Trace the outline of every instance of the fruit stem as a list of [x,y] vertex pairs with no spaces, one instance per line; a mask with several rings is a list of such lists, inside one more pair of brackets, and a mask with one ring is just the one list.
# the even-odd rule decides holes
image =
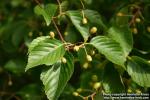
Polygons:
[[85,8],[84,4],[82,0],[80,0],[82,7],[82,9],[86,9]]
[[60,38],[62,41],[62,42],[66,43],[66,42],[61,34],[61,33],[58,28],[53,18],[52,21],[54,25],[54,26],[56,29]]

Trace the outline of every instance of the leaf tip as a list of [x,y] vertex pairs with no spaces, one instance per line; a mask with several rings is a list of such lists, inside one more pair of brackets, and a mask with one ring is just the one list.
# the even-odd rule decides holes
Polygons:
[[26,72],[29,70],[28,65],[27,65],[25,69],[25,73]]

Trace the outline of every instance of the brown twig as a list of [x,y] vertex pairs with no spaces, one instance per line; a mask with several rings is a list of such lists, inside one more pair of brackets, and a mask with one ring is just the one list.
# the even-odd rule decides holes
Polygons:
[[61,31],[60,33],[59,29],[56,24],[53,18],[52,17],[52,21],[54,25],[54,26],[56,29],[60,38],[62,41],[63,42],[65,43],[65,41],[62,35],[61,36]]
[[138,15],[139,17],[140,11],[140,9],[137,9],[137,10],[133,16],[130,22],[129,21],[129,26],[130,26],[135,23],[135,20]]
[[85,8],[84,4],[82,0],[80,0],[82,7],[82,9],[86,9]]
[[96,95],[96,92],[92,93],[92,94],[85,97],[83,98],[86,100],[86,98],[92,98],[90,99],[94,100],[94,96]]
[[40,6],[38,7],[42,8],[41,3],[37,0],[33,0]]
[[94,96],[96,95],[96,92],[91,95],[91,99],[94,100]]
[[0,96],[9,95],[11,96],[8,98],[12,98],[13,97],[17,100],[21,100],[17,95],[16,97],[15,93],[11,93],[3,91],[0,91]]

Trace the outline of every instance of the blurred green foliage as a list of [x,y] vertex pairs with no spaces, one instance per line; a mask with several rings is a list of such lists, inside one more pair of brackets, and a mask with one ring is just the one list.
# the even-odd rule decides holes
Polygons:
[[[39,67],[25,72],[25,67],[27,63],[28,49],[30,43],[34,39],[40,36],[44,36],[49,35],[49,32],[52,31],[56,33],[56,38],[59,39],[59,35],[58,35],[54,25],[46,26],[50,23],[45,22],[42,16],[35,15],[39,12],[34,13],[35,6],[40,4],[45,5],[50,3],[59,5],[56,0],[1,0],[0,3],[0,100],[47,100],[40,77],[41,71],[44,65],[42,65]],[[150,61],[150,1],[148,0],[123,0],[125,1],[117,0],[82,0],[86,9],[90,9],[98,12],[102,16],[98,16],[102,19],[89,19],[90,23],[89,27],[96,26],[98,29],[96,35],[99,35],[107,34],[106,30],[113,25],[116,26],[128,24],[132,32],[133,38],[133,48],[129,55],[133,56],[134,59],[129,62],[130,64],[129,66],[133,64],[138,65],[142,64],[144,66],[149,65],[148,60]],[[91,91],[94,91],[94,84],[98,82],[103,82],[103,90],[109,93],[116,92],[131,92],[136,93],[140,91],[143,92],[149,92],[149,87],[140,86],[147,83],[136,83],[139,76],[134,76],[131,78],[132,74],[131,70],[138,70],[133,68],[127,69],[129,73],[128,73],[116,65],[115,66],[111,63],[107,61],[103,55],[98,53],[98,52],[94,47],[86,46],[87,53],[91,55],[94,61],[90,62],[86,62],[86,53],[84,49],[80,49],[77,53],[72,50],[75,60],[75,67],[73,75],[60,96],[58,100],[83,100],[79,97],[75,97],[75,96],[71,94],[75,91],[79,92],[81,95],[86,96],[91,94]],[[83,29],[81,28],[77,28],[70,22],[68,23],[66,16],[61,16],[57,22],[57,24],[65,40],[72,43],[78,43],[83,41],[82,36],[78,31]],[[83,7],[80,0],[62,0],[62,7],[63,11],[83,9]],[[140,11],[139,15],[135,16],[141,20],[132,22],[132,15],[135,15],[137,11],[138,8]],[[150,73],[150,68],[145,69],[140,72],[145,72]],[[98,24],[101,20],[105,23],[100,26]],[[123,17],[119,17],[119,13],[126,14]],[[85,11],[85,15],[93,16],[91,14]],[[101,97],[96,96],[95,100],[100,100]],[[139,59],[140,59],[147,64],[143,64]],[[95,35],[91,35],[90,39],[94,37]],[[123,77],[120,80],[120,74]],[[95,52],[93,55],[93,51]]]

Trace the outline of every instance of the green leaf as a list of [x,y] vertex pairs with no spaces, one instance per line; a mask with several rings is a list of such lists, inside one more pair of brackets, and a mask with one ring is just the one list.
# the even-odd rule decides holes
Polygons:
[[85,3],[89,5],[92,4],[93,0],[83,0],[84,2]]
[[[11,29],[10,31],[12,35],[11,40],[14,46],[19,47],[20,45],[23,41],[24,37],[26,34],[27,33],[28,33],[30,29],[26,26],[28,25],[25,25],[25,22],[21,21],[23,22],[19,22],[15,24],[16,23],[11,24],[14,26],[13,28],[11,25],[12,29],[14,29],[14,27],[17,28],[17,29],[12,31]],[[17,26],[15,26],[15,25],[16,25]],[[7,29],[7,31],[8,31],[8,30]]]
[[125,63],[126,59],[122,50],[121,46],[117,42],[110,38],[105,36],[96,36],[98,37],[94,37],[90,42],[90,44],[94,46],[94,47],[98,49],[99,53],[103,54],[103,56],[104,54],[106,58],[112,62],[119,65],[124,66],[124,61]]
[[43,7],[42,5],[38,5],[34,8],[34,12],[39,15],[42,15],[44,18],[46,22],[47,26],[50,25],[52,17],[53,17],[57,9],[57,5],[53,4],[48,4]]
[[100,15],[97,11],[91,10],[84,10],[85,15],[91,23],[96,23],[97,24],[103,28],[105,29],[103,30],[107,30],[107,27],[104,23],[101,16]]
[[139,85],[145,87],[150,87],[150,64],[144,59],[136,56],[132,56],[134,57],[130,57],[132,58],[128,60],[127,67],[127,71],[133,80],[134,81]]
[[103,80],[103,86],[106,93],[121,93],[125,92],[125,89],[121,81],[120,76],[118,72],[114,67],[112,63],[108,63],[105,67],[104,71]]
[[[115,16],[111,19],[112,27],[109,28],[108,33],[109,33],[108,35],[113,39],[120,44],[123,49],[125,56],[127,57],[128,55],[131,51],[133,47],[133,37],[131,31],[129,27],[129,23],[130,17],[128,16],[117,16],[117,14],[115,14]],[[120,9],[119,10],[117,13],[120,13],[126,15],[131,15],[129,11],[128,6],[126,6]]]
[[41,73],[41,79],[45,87],[45,91],[47,96],[49,100],[57,100],[57,99],[60,95],[62,92],[68,81],[71,77],[73,73],[74,70],[73,57],[71,54],[67,53],[66,53],[65,57],[67,61],[67,63],[63,64],[65,63],[58,62],[56,63],[51,67],[47,69]]
[[29,69],[39,65],[45,64],[47,65],[51,65],[55,63],[62,58],[65,53],[65,48],[64,44],[60,41],[55,39],[51,39],[46,36],[47,37],[40,37],[34,40],[29,47],[29,52],[28,63],[26,67],[26,72]]
[[33,40],[29,46],[28,52],[30,53],[35,47],[39,45],[39,42],[40,44],[42,40],[43,41],[46,39],[50,39],[50,37],[48,36],[43,36],[39,37]]
[[81,12],[79,11],[67,11],[67,14],[76,28],[81,34],[83,36],[84,40],[87,40],[90,34],[89,31],[89,26],[87,25],[83,25],[82,22],[83,17]]
[[69,3],[67,0],[63,1],[62,0],[61,7],[62,12],[66,11],[68,9]]
[[133,47],[133,39],[132,34],[128,26],[120,27],[112,26],[108,31],[109,34],[108,35],[117,42],[119,43],[122,48],[124,52],[125,56],[129,56],[128,55],[132,49]]
[[31,84],[27,85],[29,84],[26,85],[19,90],[16,94],[20,96],[22,99],[23,100],[42,100],[42,96],[41,91],[42,93],[41,88],[39,85],[40,84]]
[[13,74],[20,75],[24,73],[24,69],[26,64],[24,60],[25,59],[22,59],[18,58],[20,59],[16,58],[18,59],[13,59],[8,61],[5,65],[4,68],[9,71],[13,73]]
[[85,49],[84,48],[80,48],[78,52],[77,51],[79,61],[81,66],[83,66],[83,64],[87,62]]
[[[113,39],[120,44],[123,49],[123,51],[126,57],[128,56],[128,55],[131,51],[133,47],[133,37],[131,31],[129,27],[129,23],[130,17],[128,16],[117,16],[117,14],[115,14],[115,16],[111,19],[112,27],[109,28],[108,33],[109,33],[108,35]],[[121,13],[125,15],[131,15],[129,11],[128,10],[128,6],[126,6],[122,8],[116,13]]]

